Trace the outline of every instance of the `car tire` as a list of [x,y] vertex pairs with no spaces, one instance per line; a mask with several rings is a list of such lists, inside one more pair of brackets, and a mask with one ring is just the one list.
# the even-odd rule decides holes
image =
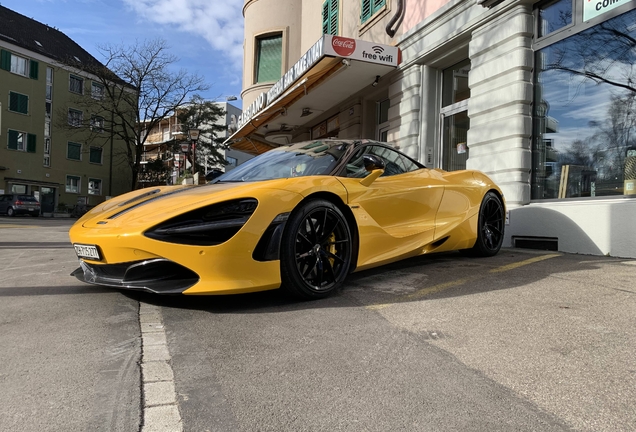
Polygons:
[[298,298],[309,300],[324,298],[331,294],[339,288],[349,272],[352,256],[352,237],[350,228],[345,217],[337,206],[327,200],[311,200],[296,208],[291,214],[283,234],[280,254],[282,287],[289,293]]
[[478,234],[476,242],[472,249],[463,251],[466,255],[478,257],[490,257],[496,255],[499,251],[503,242],[505,222],[505,213],[502,201],[496,193],[489,191],[484,197],[480,207],[478,223]]
[[7,210],[7,216],[11,217],[15,216],[15,213],[13,208],[12,207],[8,207]]

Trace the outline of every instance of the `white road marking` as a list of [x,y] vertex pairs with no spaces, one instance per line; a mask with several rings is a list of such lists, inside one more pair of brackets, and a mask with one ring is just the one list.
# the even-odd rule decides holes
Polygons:
[[141,363],[143,411],[142,416],[142,432],[183,432],[183,426],[176,397],[173,371],[160,309],[156,306],[140,303],[139,318],[142,340],[142,359]]

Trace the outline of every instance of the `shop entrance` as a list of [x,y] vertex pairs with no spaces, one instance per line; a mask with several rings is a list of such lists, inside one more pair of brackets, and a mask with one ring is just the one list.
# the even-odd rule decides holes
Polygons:
[[41,212],[44,213],[53,213],[55,206],[55,198],[56,188],[46,187],[40,187],[40,195],[39,200],[40,198]]

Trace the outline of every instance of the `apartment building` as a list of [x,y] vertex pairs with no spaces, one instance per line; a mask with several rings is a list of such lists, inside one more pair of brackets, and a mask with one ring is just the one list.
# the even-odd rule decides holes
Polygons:
[[102,85],[90,76],[65,65],[68,58],[79,62],[99,64],[97,60],[59,30],[24,16],[0,5],[0,193],[17,193],[33,195],[40,200],[43,214],[52,214],[55,210],[81,204],[94,205],[107,198],[130,190],[130,170],[122,156],[124,143],[104,131],[104,114],[99,112],[98,105],[92,106],[91,101],[103,98],[104,90]]
[[505,245],[621,257],[636,257],[636,109],[636,66],[636,3],[626,0],[560,0],[544,2],[509,0],[436,0],[424,2],[390,0],[244,0],[244,27],[243,111],[231,139],[234,148],[256,154],[286,143],[326,137],[379,139],[388,142],[430,167],[448,170],[477,169],[490,175],[503,189],[508,209]]
[[[161,184],[175,184],[178,178],[182,176],[184,169],[191,169],[191,154],[186,159],[186,153],[180,151],[180,143],[188,144],[187,131],[184,131],[176,113],[164,119],[150,130],[148,130],[141,161],[142,167],[139,182],[139,187],[146,187]],[[251,154],[232,149],[221,151],[228,164],[224,165],[216,164],[210,158],[206,158],[204,151],[199,151],[197,158],[198,164],[203,166],[204,172],[199,174],[202,176],[213,170],[225,172],[234,168],[254,156]],[[236,129],[237,120],[241,113],[241,109],[227,102],[212,102],[222,109],[225,114],[217,119],[216,124],[227,128],[218,138],[222,139],[228,137],[230,133]],[[162,161],[165,171],[162,176],[158,176],[152,171],[147,169],[148,164],[157,160]]]

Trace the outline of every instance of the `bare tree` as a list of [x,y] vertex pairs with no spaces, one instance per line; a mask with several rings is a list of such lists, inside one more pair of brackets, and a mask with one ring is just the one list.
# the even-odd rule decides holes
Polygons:
[[636,35],[633,28],[634,13],[626,13],[588,29],[550,47],[551,59],[546,66],[546,70],[558,70],[590,80],[597,84],[605,84],[634,93],[636,92],[636,70],[633,66],[636,62]]
[[75,59],[69,59],[68,64],[84,76],[88,76],[98,84],[97,88],[91,88],[91,97],[78,95],[76,103],[80,106],[87,106],[94,114],[73,120],[69,110],[67,123],[70,127],[89,126],[90,136],[87,140],[92,142],[107,141],[107,137],[114,137],[123,141],[125,145],[123,157],[131,170],[131,188],[135,189],[137,185],[148,131],[159,125],[163,120],[175,114],[178,108],[183,105],[190,95],[207,89],[204,79],[183,69],[173,72],[173,66],[179,59],[170,52],[166,41],[160,38],[148,41],[138,42],[130,46],[118,45],[107,45],[99,47],[99,52],[104,57],[103,63],[96,62],[89,64],[80,62]]

